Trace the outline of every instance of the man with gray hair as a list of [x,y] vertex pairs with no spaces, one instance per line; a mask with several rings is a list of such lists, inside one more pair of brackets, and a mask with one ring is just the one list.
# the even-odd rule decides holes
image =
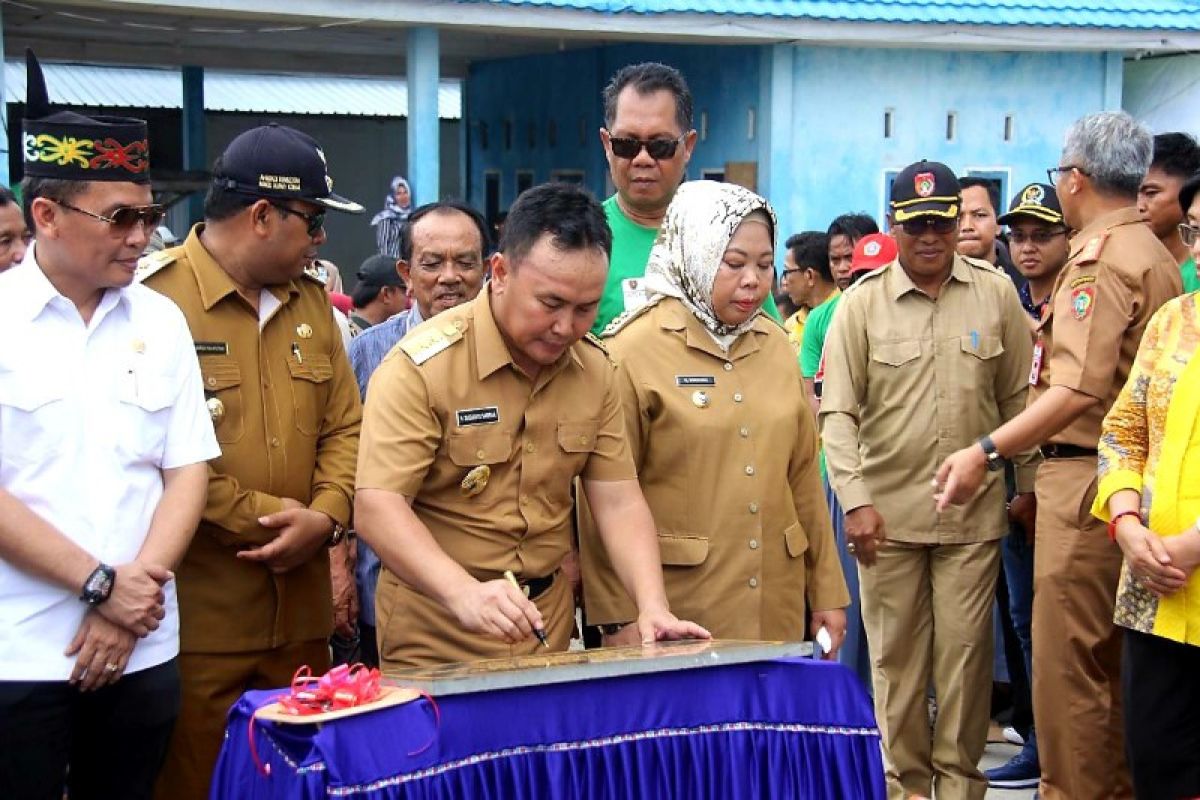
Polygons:
[[1183,290],[1175,259],[1141,220],[1135,204],[1138,190],[1152,159],[1151,133],[1124,112],[1107,112],[1083,117],[1070,128],[1059,165],[1049,170],[1067,226],[1074,230],[1068,262],[1057,278],[1051,302],[1037,327],[1027,410],[976,443],[949,456],[936,474],[939,509],[973,499],[987,469],[1001,469],[1004,459],[1040,443],[1045,460],[1038,470],[1033,621],[1033,693],[1043,799],[1133,797],[1124,751],[1119,669],[1121,638],[1111,619],[1123,552],[1109,541],[1104,524],[1089,514],[1097,482],[1097,444],[1102,420],[1125,383],[1147,322],[1162,304]]

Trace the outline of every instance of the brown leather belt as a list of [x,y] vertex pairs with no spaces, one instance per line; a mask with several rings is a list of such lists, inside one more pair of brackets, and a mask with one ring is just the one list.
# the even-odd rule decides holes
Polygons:
[[1088,448],[1065,444],[1048,444],[1041,447],[1041,451],[1044,458],[1049,459],[1096,457],[1099,454],[1095,448]]
[[558,569],[547,576],[525,580],[523,579],[518,581],[520,587],[527,597],[532,600],[535,599],[547,591],[552,585],[558,574]]

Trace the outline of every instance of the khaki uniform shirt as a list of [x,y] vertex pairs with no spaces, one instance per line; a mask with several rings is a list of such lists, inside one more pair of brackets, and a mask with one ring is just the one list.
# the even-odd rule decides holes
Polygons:
[[261,326],[257,312],[239,295],[236,286],[200,242],[198,225],[182,245],[152,256],[143,283],[171,298],[183,311],[195,342],[205,391],[222,455],[210,463],[208,498],[200,526],[177,572],[181,620],[181,650],[200,653],[245,652],[327,637],[333,629],[328,555],[322,548],[309,561],[282,575],[272,574],[264,564],[237,559],[235,552],[269,543],[278,532],[258,525],[258,517],[282,510],[282,497],[295,499],[347,526],[350,521],[361,406],[356,385],[323,285],[306,277],[267,290],[281,304]]
[[[970,503],[936,514],[931,481],[938,467],[947,456],[971,444],[1024,410],[1032,349],[1027,318],[1010,279],[987,263],[955,256],[951,274],[935,300],[918,290],[897,261],[865,277],[847,291],[833,319],[825,348],[825,375],[820,417],[830,481],[846,511],[872,504],[884,519],[887,537],[894,541],[930,544],[974,543],[998,539],[1008,532],[1003,472],[988,473],[981,490]],[[1036,450],[1014,458],[1018,492],[1032,492]]]
[[[444,312],[414,329],[386,356],[369,382],[357,482],[359,489],[382,489],[412,498],[412,508],[441,548],[478,581],[494,580],[510,569],[521,581],[552,575],[572,547],[572,482],[576,477],[601,481],[631,480],[636,477],[625,436],[613,365],[599,343],[589,338],[573,345],[555,365],[544,368],[533,382],[514,364],[491,310],[490,291],[484,291],[474,300]],[[406,586],[385,565],[376,602],[383,659],[412,663],[509,654],[507,646],[477,634],[464,635],[444,609]],[[483,491],[468,496],[462,485],[469,472],[487,466]],[[396,654],[413,648],[418,641],[423,655]],[[566,627],[547,619],[548,631]]]
[[[703,625],[719,638],[800,640],[805,637],[805,605],[820,611],[847,606],[849,599],[819,475],[816,430],[789,341],[779,325],[761,316],[725,353],[696,318],[676,299],[664,299],[608,342],[616,360],[627,429],[640,482],[656,522],[668,601],[674,614]],[[589,623],[631,622],[637,611],[612,569],[590,524],[581,531],[582,570]]]
[[1030,403],[1055,384],[1067,387],[1101,400],[1049,439],[1053,443],[1096,449],[1100,436],[1102,420],[1126,382],[1147,322],[1160,306],[1183,291],[1179,269],[1172,256],[1140,218],[1133,206],[1100,216],[1072,238],[1068,262],[1056,280],[1054,292],[1038,332],[1042,361],[1040,370],[1031,371]]

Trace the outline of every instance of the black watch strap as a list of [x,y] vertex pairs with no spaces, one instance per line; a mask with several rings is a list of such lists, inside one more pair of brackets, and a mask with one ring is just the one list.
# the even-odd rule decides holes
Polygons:
[[1004,465],[1004,460],[998,451],[993,441],[990,436],[986,435],[977,440],[985,455],[987,469],[990,471],[998,471],[1002,469]]
[[618,633],[627,626],[633,624],[632,622],[623,622],[619,623],[607,623],[599,625],[599,627],[604,635],[614,635]]
[[115,568],[101,562],[93,571],[84,582],[79,599],[90,606],[95,607],[106,601],[111,595],[115,582]]

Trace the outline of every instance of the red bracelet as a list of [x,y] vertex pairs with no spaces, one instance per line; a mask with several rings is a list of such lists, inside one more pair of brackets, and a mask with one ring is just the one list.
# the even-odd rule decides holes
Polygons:
[[1108,536],[1111,542],[1116,542],[1116,527],[1120,519],[1127,516],[1134,516],[1141,520],[1141,516],[1139,511],[1131,510],[1125,510],[1113,516],[1108,524]]

